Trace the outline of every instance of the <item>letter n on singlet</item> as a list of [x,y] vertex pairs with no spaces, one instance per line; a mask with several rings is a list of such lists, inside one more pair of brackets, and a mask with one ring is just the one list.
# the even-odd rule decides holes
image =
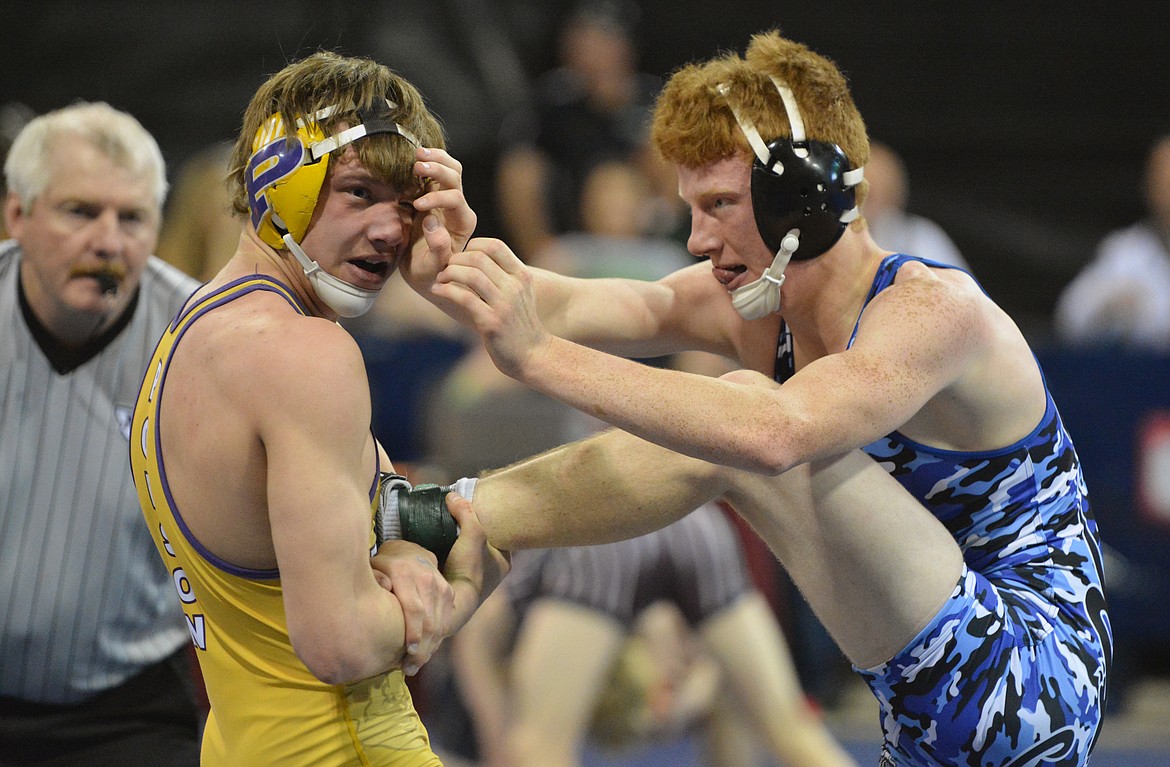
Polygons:
[[185,616],[187,620],[188,628],[194,644],[200,650],[207,650],[205,623],[205,617],[201,614],[192,615]]

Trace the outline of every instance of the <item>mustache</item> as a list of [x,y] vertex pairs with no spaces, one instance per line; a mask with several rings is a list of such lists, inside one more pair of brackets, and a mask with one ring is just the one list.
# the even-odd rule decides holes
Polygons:
[[96,267],[75,267],[70,270],[69,278],[93,278],[99,283],[102,293],[107,294],[116,293],[120,284],[127,274],[127,270],[124,266],[117,264],[109,264]]

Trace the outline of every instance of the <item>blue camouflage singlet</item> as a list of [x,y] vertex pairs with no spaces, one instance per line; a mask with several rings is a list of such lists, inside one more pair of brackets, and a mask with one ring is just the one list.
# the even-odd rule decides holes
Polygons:
[[[1104,596],[1100,545],[1077,455],[1049,392],[1045,410],[1038,426],[1022,440],[994,451],[961,452],[931,448],[894,432],[863,448],[946,526],[963,551],[965,567],[952,596],[931,622],[893,659],[873,669],[856,669],[879,701],[885,742],[881,764],[980,767],[1084,766],[1099,732],[1113,639]],[[881,263],[865,305],[892,282],[901,264],[914,259],[933,267],[953,268],[927,260],[892,254]],[[795,372],[790,332],[781,327],[775,380],[782,382]]]

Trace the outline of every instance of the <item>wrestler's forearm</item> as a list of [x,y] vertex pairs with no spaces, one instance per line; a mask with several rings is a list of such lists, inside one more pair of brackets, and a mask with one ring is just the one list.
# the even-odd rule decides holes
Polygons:
[[676,453],[619,430],[610,430],[486,474],[476,485],[473,503],[490,544],[502,549],[512,549],[595,544],[636,537],[669,524],[725,491],[729,470]]

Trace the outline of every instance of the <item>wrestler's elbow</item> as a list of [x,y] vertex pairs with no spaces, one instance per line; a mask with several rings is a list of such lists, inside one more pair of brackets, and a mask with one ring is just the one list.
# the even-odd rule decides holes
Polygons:
[[760,475],[775,476],[784,473],[802,461],[785,441],[767,434],[764,429],[757,429],[754,434],[746,435],[740,442],[734,454],[734,462],[728,469],[733,473],[736,469]]
[[325,684],[333,685],[354,683],[389,669],[385,658],[377,658],[374,651],[375,641],[363,641],[360,636],[361,631],[305,631],[297,633],[289,632],[294,651],[311,674]]
[[738,394],[744,398],[743,406],[754,415],[746,426],[740,422],[724,448],[727,465],[757,474],[774,476],[782,473],[803,461],[796,448],[803,441],[801,436],[816,428],[816,424],[793,408],[776,399],[779,387],[770,379],[752,370],[737,370],[721,375],[720,379],[740,387]]
[[358,670],[362,665],[359,659],[351,656],[344,648],[332,643],[325,643],[302,640],[298,641],[294,640],[293,644],[295,652],[312,675],[323,683],[333,685],[350,683],[359,680],[370,674],[362,674]]
[[745,460],[739,463],[738,468],[754,474],[769,476],[776,476],[792,468],[793,464],[786,456],[778,455],[774,452],[765,452],[748,455]]

